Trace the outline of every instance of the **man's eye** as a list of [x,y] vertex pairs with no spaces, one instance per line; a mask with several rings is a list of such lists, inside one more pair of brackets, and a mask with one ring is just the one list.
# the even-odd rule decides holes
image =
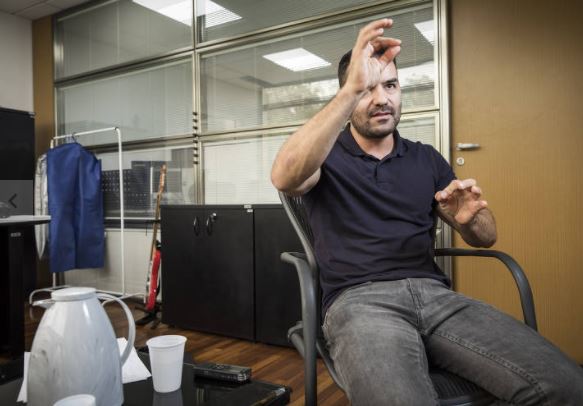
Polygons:
[[392,82],[388,82],[390,83],[386,83],[385,86],[385,87],[390,88],[396,88],[396,83]]

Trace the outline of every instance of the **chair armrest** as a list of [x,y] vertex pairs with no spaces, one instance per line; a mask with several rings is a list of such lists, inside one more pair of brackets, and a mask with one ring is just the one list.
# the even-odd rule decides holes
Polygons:
[[313,324],[315,329],[317,322],[317,299],[316,284],[305,254],[294,252],[283,252],[281,255],[281,261],[294,265],[296,269],[299,279],[301,294],[302,318],[305,328],[309,328]]
[[503,262],[512,275],[516,283],[519,293],[525,324],[537,331],[537,324],[533,297],[531,288],[525,273],[518,263],[509,255],[503,252],[494,250],[463,249],[459,248],[442,248],[435,250],[435,256],[464,256],[487,257],[495,258]]
[[316,346],[318,325],[317,302],[317,276],[310,267],[307,258],[306,254],[285,252],[281,256],[282,261],[292,264],[296,268],[300,284],[301,296],[302,318],[302,333],[303,343],[298,339],[298,335],[291,331],[289,333],[292,342],[300,352],[304,358],[304,378],[305,392],[304,396],[306,405],[315,406],[317,403],[317,389],[316,384],[317,380],[316,365],[317,350]]

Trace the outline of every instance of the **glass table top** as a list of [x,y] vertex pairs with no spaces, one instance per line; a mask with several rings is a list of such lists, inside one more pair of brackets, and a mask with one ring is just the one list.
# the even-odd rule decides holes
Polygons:
[[[185,362],[183,368],[182,386],[178,391],[167,393],[158,393],[153,390],[151,378],[141,381],[130,383],[124,385],[124,405],[131,406],[243,406],[254,406],[265,405],[276,406],[288,404],[290,397],[290,389],[280,385],[254,380],[243,383],[234,383],[205,378],[195,377],[192,367],[192,363]],[[0,383],[0,405],[23,405],[16,402],[17,397],[22,381],[22,369],[16,364],[23,363],[22,359],[17,359],[8,364],[1,365],[3,369],[20,370],[20,377]],[[149,361],[148,354],[138,351],[138,355],[149,369]]]

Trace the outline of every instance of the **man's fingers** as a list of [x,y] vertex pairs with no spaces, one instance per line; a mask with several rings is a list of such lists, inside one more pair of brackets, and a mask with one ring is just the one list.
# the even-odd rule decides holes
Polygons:
[[471,203],[472,210],[473,208],[474,213],[476,213],[480,210],[487,207],[488,206],[487,201],[483,200],[477,200]]
[[463,189],[467,189],[477,185],[477,183],[475,179],[473,179],[469,178],[462,181],[463,185]]
[[472,199],[478,199],[482,196],[482,191],[480,187],[475,184],[477,182],[473,179],[468,179],[463,181],[457,180],[452,181],[445,189],[436,193],[434,197],[438,202],[443,202],[450,199],[455,195],[457,191],[462,192],[466,190],[472,194]]
[[379,61],[383,67],[387,65],[400,53],[401,47],[401,40],[393,38],[385,37],[379,37],[372,41],[371,44],[373,48],[375,54],[377,54]]
[[387,37],[380,37],[371,41],[371,46],[372,45],[375,52],[379,52],[379,53],[386,50],[386,49],[391,47],[400,46],[402,42],[400,39],[393,38]]
[[449,199],[452,195],[452,193],[450,193],[444,190],[437,192],[434,197],[438,202],[443,202]]
[[477,184],[476,180],[469,178],[471,179],[459,180],[457,179],[452,181],[444,190],[445,191],[451,194],[452,193],[456,190],[461,190],[470,188],[476,185]]
[[474,185],[474,186],[471,187],[470,191],[478,198],[482,195],[482,191],[480,187]]
[[387,48],[380,57],[379,61],[385,66],[391,63],[401,51],[401,47],[399,46],[392,46],[388,48]]
[[363,50],[367,46],[369,42],[381,36],[384,32],[384,28],[388,28],[392,26],[394,20],[388,19],[381,19],[370,23],[360,30],[357,40],[355,44],[355,50]]

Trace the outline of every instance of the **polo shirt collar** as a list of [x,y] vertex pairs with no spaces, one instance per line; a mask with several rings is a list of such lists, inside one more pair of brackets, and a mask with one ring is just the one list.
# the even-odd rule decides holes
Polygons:
[[[349,123],[340,134],[338,140],[341,145],[351,154],[355,156],[366,156],[370,155],[363,151],[354,138],[351,132]],[[394,140],[394,147],[390,154],[386,158],[391,158],[396,156],[401,157],[403,156],[406,150],[406,146],[404,144],[399,132],[395,129],[393,134]]]

